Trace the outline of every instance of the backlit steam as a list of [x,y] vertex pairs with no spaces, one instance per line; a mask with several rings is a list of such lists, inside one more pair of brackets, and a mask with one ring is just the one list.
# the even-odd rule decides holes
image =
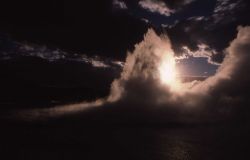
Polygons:
[[168,85],[171,90],[172,91],[177,92],[181,92],[180,88],[181,84],[181,83],[177,76],[178,73],[176,69],[176,61],[174,55],[174,53],[172,52],[165,53],[165,51],[161,51],[163,52],[163,56],[161,60],[160,65],[158,69],[160,74],[160,77],[162,84]]
[[[135,46],[133,53],[128,53],[124,67],[122,72],[120,78],[114,80],[111,86],[111,90],[108,97],[94,102],[77,104],[77,105],[58,106],[53,109],[37,109],[20,114],[25,116],[35,115],[35,119],[50,117],[55,117],[82,111],[88,108],[107,106],[111,105],[117,107],[121,106],[132,107],[140,106],[153,108],[158,107],[168,109],[168,113],[182,114],[182,120],[190,120],[190,118],[211,116],[215,114],[223,114],[223,118],[233,107],[245,103],[246,97],[241,99],[232,93],[242,94],[241,87],[248,88],[249,77],[245,76],[243,80],[238,73],[246,73],[243,75],[248,75],[249,61],[250,31],[250,27],[241,27],[237,36],[226,50],[228,54],[214,76],[212,76],[203,81],[196,81],[185,83],[179,82],[177,75],[174,53],[169,40],[167,36],[158,36],[151,28],[146,35],[143,41]],[[175,115],[173,119],[179,116]]]
[[144,37],[143,41],[135,46],[134,52],[128,54],[124,68],[120,78],[114,81],[111,88],[111,93],[108,99],[110,101],[116,101],[122,98],[126,97],[130,97],[130,95],[140,94],[142,93],[136,93],[145,90],[145,92],[149,94],[144,96],[149,96],[156,91],[162,90],[163,92],[176,91],[178,84],[176,76],[175,61],[174,54],[172,50],[170,41],[167,36],[163,36],[159,37],[151,28]]
[[163,83],[165,83],[169,85],[170,85],[176,81],[176,76],[175,65],[175,61],[174,57],[170,56],[171,55],[166,55],[164,59],[161,63],[160,68],[159,66],[160,77]]

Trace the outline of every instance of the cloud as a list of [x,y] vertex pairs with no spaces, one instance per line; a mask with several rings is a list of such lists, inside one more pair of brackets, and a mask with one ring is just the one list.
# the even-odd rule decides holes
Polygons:
[[207,45],[205,44],[199,44],[198,46],[198,50],[194,51],[192,51],[186,46],[183,47],[184,53],[185,54],[187,54],[182,56],[182,57],[187,58],[190,56],[195,57],[203,57],[207,58],[208,62],[208,63],[216,65],[220,65],[220,63],[216,62],[216,59],[215,59],[218,54],[216,51]]
[[34,57],[43,59],[52,62],[63,60],[74,61],[85,63],[91,65],[92,67],[103,68],[119,68],[123,67],[123,62],[103,57],[97,56],[88,56],[85,54],[76,53],[72,54],[59,49],[48,48],[47,46],[43,45],[30,44],[11,41],[12,45],[15,45],[12,48],[4,50],[0,53],[0,59],[5,60],[16,58],[21,56],[26,57]]
[[188,20],[203,21],[201,20],[207,19],[203,16],[196,16],[188,18]]
[[[238,27],[238,33],[236,38],[230,43],[229,47],[225,49],[226,55],[216,74],[202,81],[195,80],[191,82],[182,83],[178,83],[180,86],[176,88],[172,85],[163,84],[160,79],[159,66],[166,55],[170,56],[174,55],[169,38],[165,35],[159,36],[151,29],[146,34],[143,41],[135,46],[133,53],[128,53],[128,55],[122,72],[120,78],[114,80],[111,86],[110,95],[106,98],[89,103],[76,104],[77,107],[68,106],[60,106],[53,109],[40,109],[27,112],[37,118],[46,118],[47,115],[51,118],[58,116],[81,112],[81,110],[89,109],[94,107],[107,109],[108,108],[115,109],[114,114],[119,113],[140,115],[139,119],[143,117],[149,121],[161,121],[193,122],[213,121],[226,120],[233,117],[241,118],[244,117],[249,105],[250,87],[249,81],[250,77],[248,73],[250,65],[249,63],[250,57],[249,53],[250,47],[250,27]],[[238,112],[240,110],[244,112]],[[139,113],[134,113],[136,111]]]
[[142,21],[146,23],[150,23],[150,21],[149,20],[145,18],[141,18]]
[[146,0],[143,0],[139,1],[140,8],[141,6],[142,8],[147,10],[153,13],[157,13],[165,16],[170,16],[173,12],[174,14],[175,10],[169,8],[164,1],[147,0]]
[[[170,27],[165,25],[164,29],[169,35],[172,42],[174,51],[177,56],[181,56],[186,53],[188,48],[188,52],[197,53],[201,54],[201,51],[212,56],[210,59],[212,63],[221,63],[224,57],[224,53],[223,51],[235,37],[236,33],[236,24],[230,24],[221,26],[217,28],[211,27],[213,23],[212,19],[201,17],[193,17],[186,20],[179,22],[173,26]],[[223,37],[223,40],[220,38]]]
[[212,17],[214,21],[215,24],[222,23],[227,23],[236,19],[235,16],[235,12],[240,10],[241,8],[242,10],[242,1],[240,0],[235,1],[229,0],[217,0],[216,6],[215,6]]
[[187,5],[185,4],[189,4],[195,1],[196,0],[184,0],[183,3],[183,4]]
[[[210,48],[209,50],[217,54],[210,54],[212,55],[211,59],[213,63],[221,63],[225,55],[223,51],[235,37],[236,33],[236,29],[238,25],[249,25],[249,18],[246,17],[249,9],[249,5],[248,2],[240,0],[218,0],[213,8],[211,8],[211,14],[190,17],[177,23],[173,25],[162,25],[164,31],[167,32],[171,40],[172,44],[175,54],[180,56],[186,52],[183,49],[183,47],[187,47],[191,52],[199,52],[201,48],[200,47],[201,44],[205,44]],[[220,38],[223,37],[223,40]]]
[[128,9],[128,8],[125,2],[120,0],[113,0],[113,7],[117,8],[118,9],[124,9],[122,10]]

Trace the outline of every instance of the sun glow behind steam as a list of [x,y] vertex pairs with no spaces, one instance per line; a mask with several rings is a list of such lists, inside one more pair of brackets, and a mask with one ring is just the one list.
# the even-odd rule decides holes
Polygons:
[[160,77],[163,83],[169,84],[169,85],[174,82],[176,81],[176,74],[175,65],[175,61],[174,57],[170,56],[171,55],[166,55],[162,61],[160,67],[159,66]]
[[177,74],[175,58],[172,52],[168,52],[164,54],[162,58],[158,69],[159,71],[160,81],[161,79],[162,84],[169,86],[173,91],[175,91],[179,90],[180,86],[180,82],[177,77]]

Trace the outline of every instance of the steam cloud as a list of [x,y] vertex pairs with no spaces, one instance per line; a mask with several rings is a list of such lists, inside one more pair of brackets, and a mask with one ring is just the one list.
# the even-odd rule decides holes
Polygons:
[[174,55],[170,41],[166,35],[158,36],[151,28],[148,32],[141,43],[136,45],[133,53],[128,53],[128,55],[122,72],[120,78],[113,81],[110,94],[107,98],[100,99],[95,102],[78,104],[74,105],[54,107],[53,109],[37,109],[25,113],[21,113],[23,118],[28,116],[32,119],[55,117],[71,113],[77,113],[88,108],[112,106],[116,108],[141,108],[141,111],[149,111],[148,115],[152,114],[161,115],[161,120],[185,121],[185,122],[201,120],[218,120],[223,113],[223,118],[229,117],[234,114],[237,110],[246,109],[249,104],[250,88],[249,83],[250,77],[248,74],[250,54],[249,55],[250,45],[250,27],[238,27],[238,32],[237,36],[231,43],[229,47],[225,49],[226,55],[223,62],[218,69],[215,75],[210,77],[203,81],[196,81],[185,83],[179,82],[179,89],[173,90],[170,85],[166,85],[161,83],[158,69],[161,62],[166,54]]

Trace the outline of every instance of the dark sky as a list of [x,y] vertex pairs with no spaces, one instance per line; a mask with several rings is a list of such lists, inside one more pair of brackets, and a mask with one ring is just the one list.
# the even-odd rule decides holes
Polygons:
[[[189,48],[193,50],[197,49],[197,44],[204,43],[220,52],[227,46],[229,41],[233,39],[236,32],[235,30],[238,25],[245,25],[249,23],[249,18],[247,18],[248,6],[248,2],[241,0],[220,1],[212,0],[191,0],[163,1],[145,0],[145,2],[153,2],[156,6],[160,2],[165,4],[157,9],[164,11],[167,7],[171,12],[166,14],[155,10],[153,11],[142,7],[143,1],[118,1],[114,0],[92,1],[72,1],[68,0],[60,1],[53,0],[49,1],[25,1],[19,2],[13,1],[1,2],[1,29],[3,33],[9,33],[14,40],[25,41],[55,47],[69,51],[75,51],[87,54],[97,54],[123,60],[125,59],[127,49],[132,49],[135,43],[141,40],[148,27],[153,27],[160,30],[163,28],[168,32],[176,51],[186,44]],[[221,37],[222,33],[226,41],[221,42],[217,39]],[[150,24],[145,24],[141,19],[148,20]],[[125,8],[120,8],[119,3],[125,5]],[[200,17],[200,21],[194,18]]]
[[[29,95],[33,97],[34,102],[46,100],[55,102],[60,101],[66,97],[71,101],[86,99],[94,99],[108,94],[111,82],[119,76],[128,51],[133,51],[135,44],[140,42],[149,28],[153,28],[159,35],[167,34],[171,41],[176,56],[185,56],[190,57],[179,61],[179,69],[184,70],[183,76],[208,76],[213,75],[225,56],[224,50],[237,35],[237,27],[240,25],[244,26],[250,23],[248,15],[250,2],[242,0],[142,0],[91,0],[87,1],[73,0],[57,0],[17,1],[11,0],[0,2],[0,47],[1,69],[4,76],[1,80],[2,87],[5,92],[1,95],[2,99],[8,103],[13,100],[24,101],[30,101]],[[102,81],[97,81],[98,77],[102,77]],[[27,90],[23,95],[20,90]],[[17,86],[20,92],[15,92]]]
[[[75,51],[87,54],[97,54],[121,60],[125,59],[127,49],[132,49],[135,43],[141,40],[148,27],[153,27],[161,31],[162,29],[168,32],[173,44],[175,50],[177,50],[186,44],[192,50],[196,50],[199,43],[204,43],[220,52],[227,46],[229,41],[233,39],[236,32],[235,30],[238,25],[245,25],[249,23],[249,18],[247,18],[248,6],[248,2],[241,0],[220,1],[212,0],[197,0],[157,1],[151,0],[156,6],[159,1],[165,4],[158,10],[163,10],[167,8],[172,11],[168,14],[160,13],[160,11],[151,11],[141,5],[143,1],[114,1],[110,0],[96,1],[71,1],[67,0],[61,1],[52,0],[50,1],[25,1],[19,2],[13,1],[1,2],[1,27],[2,33],[8,33],[14,40],[31,42],[62,49],[69,51]],[[222,42],[218,40],[222,34],[225,40]],[[119,3],[125,5],[125,8],[120,8]],[[144,23],[143,19],[149,21],[149,24]],[[200,17],[200,21],[194,18]],[[150,0],[144,2],[151,2]]]

